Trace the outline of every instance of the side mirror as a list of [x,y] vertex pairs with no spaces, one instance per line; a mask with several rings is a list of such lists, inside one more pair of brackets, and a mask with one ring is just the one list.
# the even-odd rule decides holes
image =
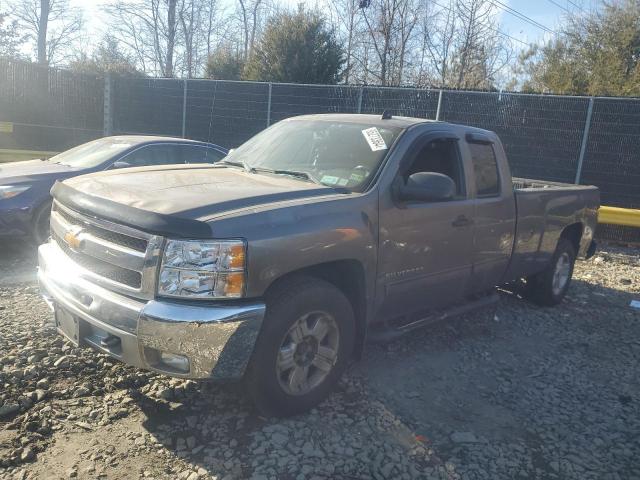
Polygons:
[[448,176],[443,174],[432,172],[418,172],[411,175],[408,179],[405,185],[401,184],[398,189],[398,196],[401,201],[444,201],[452,199],[455,195],[456,191],[456,186],[453,180]]
[[114,169],[129,168],[132,166],[131,164],[125,161],[117,161],[112,164],[112,168]]

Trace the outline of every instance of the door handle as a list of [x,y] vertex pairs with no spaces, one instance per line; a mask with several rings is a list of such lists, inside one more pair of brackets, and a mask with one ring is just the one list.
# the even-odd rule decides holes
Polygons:
[[471,225],[473,221],[464,215],[460,215],[452,222],[452,226],[457,227],[463,227]]

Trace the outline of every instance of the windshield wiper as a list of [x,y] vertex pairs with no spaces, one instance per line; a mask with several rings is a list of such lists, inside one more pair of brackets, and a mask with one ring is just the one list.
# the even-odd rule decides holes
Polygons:
[[251,167],[250,171],[254,172],[258,172],[269,173],[279,175],[284,175],[293,177],[309,181],[316,184],[323,185],[322,183],[309,173],[307,172],[291,170],[281,169],[271,169],[260,167]]
[[274,170],[274,173],[280,175],[287,175],[299,178],[308,180],[314,183],[321,184],[318,180],[310,174],[306,172],[290,170]]
[[215,163],[217,165],[223,164],[221,165],[227,165],[239,167],[243,168],[244,170],[248,172],[252,172],[254,170],[245,162],[241,162],[226,160],[221,160]]
[[239,162],[227,160],[221,160],[215,163],[220,164],[241,167],[246,171],[252,173],[266,173],[278,175],[284,175],[308,181],[320,185],[325,185],[322,183],[308,172],[292,170],[280,169],[273,169],[262,167],[253,167],[244,162]]

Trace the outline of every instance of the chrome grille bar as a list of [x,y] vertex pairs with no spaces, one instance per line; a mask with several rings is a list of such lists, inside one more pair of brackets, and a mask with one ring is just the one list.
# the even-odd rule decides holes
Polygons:
[[52,238],[69,258],[84,271],[89,279],[112,289],[138,298],[149,299],[154,296],[158,258],[163,239],[131,228],[81,214],[66,207],[58,202],[54,202],[51,215],[51,224]]

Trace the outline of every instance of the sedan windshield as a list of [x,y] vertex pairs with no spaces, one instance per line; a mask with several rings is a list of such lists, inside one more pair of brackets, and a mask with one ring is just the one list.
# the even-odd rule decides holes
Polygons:
[[329,186],[345,188],[351,191],[363,191],[376,173],[389,149],[403,129],[396,127],[377,127],[369,124],[321,120],[297,120],[293,119],[280,122],[255,136],[228,155],[224,162],[243,166],[251,171],[291,176],[306,181],[312,181]]
[[134,145],[132,143],[116,138],[102,138],[78,146],[54,156],[50,160],[54,162],[70,166],[76,168],[91,168],[99,165]]

